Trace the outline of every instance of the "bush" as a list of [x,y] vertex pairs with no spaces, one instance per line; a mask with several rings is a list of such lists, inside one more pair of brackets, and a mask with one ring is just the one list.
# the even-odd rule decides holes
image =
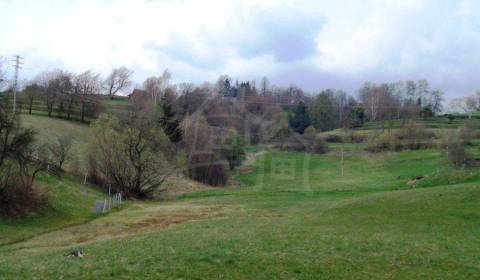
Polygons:
[[8,100],[4,100],[7,106],[0,105],[0,215],[4,216],[15,217],[25,215],[39,207],[47,204],[47,196],[34,189],[33,185],[37,173],[43,170],[48,166],[47,159],[42,149],[34,146],[35,138],[35,132],[31,129],[23,129],[20,125],[17,116],[13,115],[9,109]]
[[449,163],[451,163],[454,167],[458,169],[463,167],[477,165],[476,160],[472,158],[467,154],[465,150],[466,142],[458,136],[462,133],[462,129],[460,129],[454,133],[450,133],[448,132],[443,135],[441,143],[442,148],[444,149],[445,157]]
[[334,134],[330,134],[325,137],[325,141],[331,143],[343,143],[343,138],[339,135]]
[[472,145],[472,140],[476,138],[480,138],[480,127],[478,121],[474,120],[467,120],[464,124],[459,127],[458,132],[458,137],[462,143],[462,144],[467,145]]
[[345,142],[350,143],[361,143],[363,142],[368,138],[364,135],[358,134],[354,134],[353,132],[346,135],[345,140]]
[[427,129],[425,125],[417,123],[411,122],[405,125],[395,134],[387,132],[382,133],[375,137],[374,141],[375,145],[366,149],[373,152],[390,151],[399,151],[407,149],[412,150],[425,149],[429,148],[433,148],[435,145],[432,140],[435,138],[435,134]]
[[213,186],[223,186],[227,184],[228,180],[228,172],[224,161],[222,161],[212,152],[210,153],[205,153],[195,154],[191,155],[189,162],[188,174],[190,178],[196,181]]
[[307,129],[305,133],[306,134],[302,135],[296,133],[288,137],[285,137],[280,140],[276,142],[275,147],[281,150],[300,152],[308,152],[316,154],[322,154],[328,152],[328,147],[323,139],[314,133],[307,133]]
[[228,162],[230,170],[234,170],[234,168],[240,166],[242,162],[245,158],[245,154],[244,147],[245,147],[244,140],[238,133],[235,129],[231,129],[225,137],[222,142],[220,153]]
[[311,153],[318,154],[322,154],[327,153],[329,149],[328,148],[327,144],[319,137],[316,137],[313,143],[311,143],[310,148]]
[[427,141],[435,138],[435,134],[427,128],[425,124],[421,123],[413,122],[409,122],[404,125],[396,135],[401,140],[406,140],[421,141],[425,140]]
[[70,137],[68,137],[64,136],[59,138],[54,142],[48,144],[48,148],[50,152],[51,156],[56,164],[61,171],[62,168],[64,163],[71,158],[72,154],[71,151],[72,145],[72,141]]
[[384,132],[375,137],[374,142],[374,146],[367,148],[367,150],[372,152],[393,151],[397,151],[402,149],[400,142],[397,137],[393,134],[386,132]]
[[92,126],[93,134],[89,144],[90,180],[102,183],[102,187],[110,186],[114,192],[120,192],[126,197],[132,197],[140,199],[146,199],[151,197],[155,191],[159,190],[166,179],[176,171],[181,163],[175,149],[161,128],[156,124],[156,120],[153,116],[139,114],[133,117],[126,123],[120,123],[118,119],[109,115],[101,115]]
[[12,165],[8,167],[4,166],[3,165],[0,176],[0,216],[9,217],[21,217],[49,204],[49,196],[47,192],[34,189],[33,182],[30,177],[19,174],[17,169],[16,171]]
[[469,157],[467,155],[464,147],[462,143],[456,142],[448,146],[447,147],[447,160],[456,168],[461,168],[467,166],[469,161]]
[[275,142],[275,147],[278,149],[288,151],[292,151],[301,152],[308,151],[308,144],[306,143],[301,135],[297,133],[295,133],[289,136],[284,136],[280,138],[277,138]]

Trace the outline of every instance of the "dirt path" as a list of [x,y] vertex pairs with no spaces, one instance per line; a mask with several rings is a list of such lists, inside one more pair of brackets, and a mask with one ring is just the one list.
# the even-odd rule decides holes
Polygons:
[[[27,240],[2,248],[2,254],[16,255],[33,254],[40,252],[44,253],[47,250],[66,249],[76,247],[80,247],[87,244],[155,231],[180,223],[211,218],[220,217],[226,214],[227,208],[221,205],[205,205],[186,202],[156,204],[150,203],[136,203],[131,205],[127,208],[83,224],[69,227],[42,234]],[[228,211],[232,211],[230,205]]]

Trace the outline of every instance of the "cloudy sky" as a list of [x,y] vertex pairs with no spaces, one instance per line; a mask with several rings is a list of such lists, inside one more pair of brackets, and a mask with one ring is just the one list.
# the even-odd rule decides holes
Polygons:
[[239,79],[257,79],[266,76],[277,85],[295,84],[313,92],[328,87],[342,88],[351,92],[367,80],[378,82],[406,79],[428,79],[434,87],[442,88],[449,97],[471,94],[480,87],[480,0],[390,0],[284,1],[280,0],[168,1],[141,0],[129,1],[82,1],[0,0],[0,55],[8,58],[16,53],[25,57],[22,77],[31,77],[43,70],[61,68],[77,72],[94,69],[105,74],[115,67],[124,65],[135,70],[135,79],[140,83],[146,76],[159,75],[167,67],[172,74],[174,82],[189,81],[215,81],[219,75],[226,74]]

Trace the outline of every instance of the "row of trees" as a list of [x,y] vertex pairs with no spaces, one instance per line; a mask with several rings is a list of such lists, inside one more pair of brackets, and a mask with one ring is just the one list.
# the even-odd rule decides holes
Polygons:
[[[127,92],[131,86],[131,71],[123,67],[113,70],[107,78],[103,79],[96,72],[88,71],[78,74],[57,70],[42,73],[23,90],[24,102],[29,112],[35,111],[35,102],[42,102],[48,116],[58,116],[68,119],[77,118],[82,121],[93,119],[91,140],[88,146],[89,179],[97,184],[121,192],[128,197],[147,198],[160,189],[169,176],[182,171],[191,178],[210,185],[226,185],[230,173],[241,164],[245,157],[244,147],[248,144],[272,143],[281,148],[323,153],[328,149],[316,132],[330,130],[340,127],[360,127],[367,121],[382,121],[420,116],[427,117],[442,111],[442,91],[430,89],[427,81],[411,81],[383,84],[367,83],[358,90],[358,97],[350,96],[342,90],[327,89],[314,96],[306,94],[297,86],[279,87],[271,86],[267,78],[262,79],[258,86],[254,81],[234,81],[228,76],[222,75],[215,84],[205,83],[197,86],[191,83],[171,84],[171,75],[166,69],[161,75],[148,78],[142,83],[141,89],[130,95],[128,110],[96,116],[101,110],[98,98],[102,93],[112,98],[122,92]],[[61,168],[68,156],[70,144],[65,138],[47,147],[50,155],[44,161],[40,155],[41,149],[33,149],[35,156],[22,156],[6,153],[8,161],[17,163],[19,169],[31,171],[51,163]],[[7,150],[18,151],[28,151],[7,138],[18,134],[31,147],[32,139],[27,132],[11,133],[0,127],[0,133],[6,133]],[[416,145],[418,139],[397,134],[398,139],[407,139]],[[25,173],[17,173],[16,178],[26,178]],[[413,126],[412,131],[423,130]]]
[[347,127],[349,128],[362,126],[365,121],[380,121],[383,123],[388,120],[403,119],[408,119],[420,116],[426,118],[430,117],[442,111],[443,92],[439,90],[431,90],[427,81],[423,80],[417,82],[411,81],[402,81],[395,83],[377,85],[373,83],[367,82],[358,90],[358,99],[347,95],[344,91],[331,89],[324,90],[316,96],[312,97],[303,97],[304,101],[303,100],[297,103],[292,112],[290,119],[290,124],[295,131],[302,133],[309,125],[313,125],[317,129],[324,131],[340,127]]
[[480,110],[480,90],[473,95],[462,97],[458,97],[451,100],[449,104],[449,110],[452,112],[457,112],[467,114],[468,118],[471,119],[474,112]]
[[100,93],[104,93],[112,98],[121,92],[127,92],[132,84],[131,79],[132,71],[124,67],[120,67],[112,71],[106,79],[102,79],[99,74],[89,70],[79,74],[75,74],[70,72],[59,70],[49,71],[40,73],[35,79],[27,84],[20,95],[25,110],[32,114],[32,111],[45,111],[49,117],[55,116],[70,119],[74,118],[83,122],[96,116],[101,110],[101,104],[98,99]]
[[417,116],[423,110],[427,110],[433,114],[442,112],[443,92],[439,90],[434,90],[430,89],[428,81],[423,80],[417,81],[401,81],[394,83],[389,83],[378,85],[368,82],[359,90],[359,99],[364,106],[366,115],[368,119],[373,121],[382,120],[406,118]]

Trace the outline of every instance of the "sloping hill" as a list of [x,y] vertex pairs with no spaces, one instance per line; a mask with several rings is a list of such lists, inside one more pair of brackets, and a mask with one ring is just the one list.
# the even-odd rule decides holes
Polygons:
[[[234,203],[235,199],[221,197],[170,203],[162,207],[130,208],[115,217],[106,218],[102,226],[89,226],[87,230],[63,230],[38,238],[33,242],[17,245],[21,248],[12,255],[6,253],[0,261],[0,270],[3,277],[40,278],[113,279],[124,278],[147,279],[215,279],[219,278],[244,279],[255,275],[255,279],[378,279],[391,278],[474,279],[480,271],[477,253],[480,246],[480,216],[480,188],[475,184],[461,184],[450,186],[379,193],[359,196],[345,195],[322,195],[302,196],[292,193],[243,199],[240,205]],[[75,244],[85,249],[87,257],[77,260],[64,258],[65,240],[87,241],[98,233],[108,231],[110,223],[114,229],[124,226],[124,231],[109,231],[110,236],[116,234],[118,238],[100,238],[93,243]],[[132,225],[128,221],[132,216],[140,217],[149,213],[150,219],[140,219]],[[209,215],[204,211],[213,210],[208,205],[230,210],[217,211],[215,215]],[[151,233],[140,230],[133,235],[127,233],[136,227],[150,228]]]
[[[478,253],[480,249],[480,181],[476,169],[452,173],[442,162],[441,152],[434,150],[385,154],[360,154],[347,156],[345,178],[340,177],[338,156],[333,152],[325,156],[311,156],[307,170],[312,178],[310,189],[304,189],[304,168],[299,164],[305,162],[305,153],[265,152],[250,162],[250,173],[238,175],[238,179],[245,185],[241,188],[216,189],[186,195],[174,201],[135,202],[123,210],[78,226],[64,228],[41,234],[23,242],[0,247],[0,275],[7,278],[21,278],[132,279],[195,279],[216,278],[245,279],[255,275],[255,279],[378,279],[393,278],[474,279],[480,272]],[[66,259],[63,254],[74,248],[83,248],[88,256],[82,259]],[[414,188],[406,183],[413,175],[428,175],[424,182]]]
[[51,143],[61,137],[69,137],[72,141],[72,152],[73,158],[67,162],[65,169],[72,171],[78,171],[79,168],[83,170],[78,174],[83,174],[86,165],[85,161],[86,161],[85,153],[89,135],[89,125],[71,121],[55,118],[50,118],[45,116],[31,115],[21,115],[21,122],[22,126],[35,129],[38,133],[36,138],[38,143],[43,144]]
[[39,187],[48,189],[51,195],[51,206],[21,220],[9,220],[0,218],[0,249],[4,244],[19,242],[42,233],[85,222],[95,218],[93,211],[93,205],[95,200],[104,198],[104,195],[98,189],[88,185],[84,185],[68,177],[56,177],[48,175],[39,175],[36,184]]

